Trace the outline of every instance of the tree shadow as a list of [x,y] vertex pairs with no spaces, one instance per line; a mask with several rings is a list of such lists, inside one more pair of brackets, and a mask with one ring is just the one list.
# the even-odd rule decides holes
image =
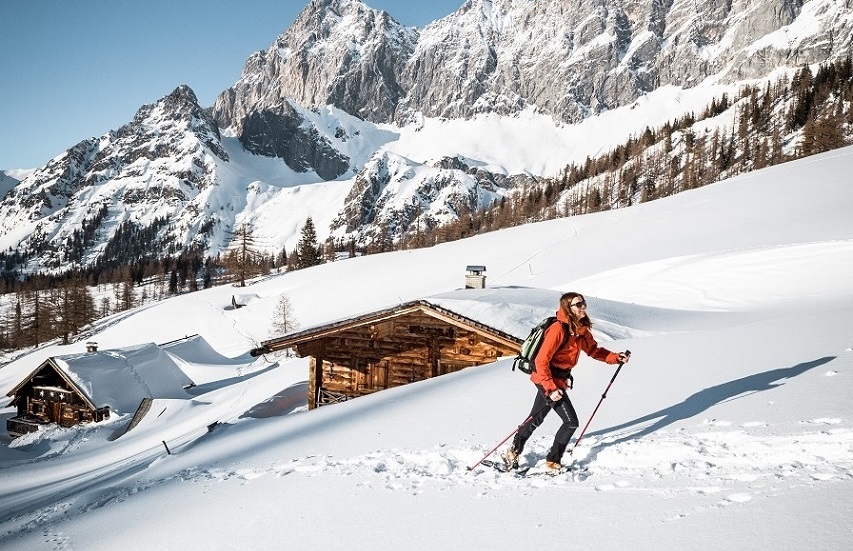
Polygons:
[[[793,378],[833,360],[835,356],[818,359],[787,368],[776,369],[752,375],[715,386],[707,388],[693,394],[680,403],[622,424],[591,433],[592,436],[603,436],[623,432],[642,427],[638,432],[632,432],[613,441],[608,441],[597,447],[610,446],[632,440],[636,440],[679,421],[693,417],[719,404],[751,394],[772,389],[784,385],[784,380]],[[595,451],[589,457],[590,461],[599,452]]]

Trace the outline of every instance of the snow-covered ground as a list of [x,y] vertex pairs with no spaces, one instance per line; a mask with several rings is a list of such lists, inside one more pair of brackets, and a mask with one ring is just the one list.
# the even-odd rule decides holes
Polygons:
[[[109,318],[73,345],[38,350],[0,368],[0,389],[4,395],[48,356],[82,352],[86,341],[97,341],[102,350],[201,335],[215,350],[187,346],[177,353],[198,385],[192,400],[158,400],[157,412],[126,434],[127,415],[78,429],[46,431],[15,440],[0,436],[0,548],[5,549],[424,549],[846,549],[853,543],[853,400],[853,148],[846,148],[627,209],[539,223],[426,249],[357,258],[263,279],[244,289],[221,287],[185,295]],[[586,293],[600,343],[613,350],[631,349],[632,360],[619,374],[573,457],[586,469],[556,477],[517,478],[473,465],[528,415],[534,387],[505,360],[307,412],[307,359],[249,357],[246,352],[270,336],[270,323],[279,295],[287,294],[302,328],[428,296],[465,309],[466,297],[459,294],[466,264],[486,265],[488,292],[473,292],[467,309],[493,316],[493,324],[523,330],[524,325],[506,301],[527,293],[544,315],[556,308],[536,301],[571,289]],[[585,424],[615,371],[613,367],[583,358],[576,371],[572,400]],[[535,434],[522,457],[526,464],[541,463],[559,422],[552,415]],[[245,308],[230,309],[232,294]]]

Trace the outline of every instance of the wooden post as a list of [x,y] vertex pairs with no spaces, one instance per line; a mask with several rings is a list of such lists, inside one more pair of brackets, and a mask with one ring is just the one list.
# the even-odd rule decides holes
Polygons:
[[311,356],[309,363],[309,409],[314,409],[320,405],[320,398],[323,381],[322,369],[323,361],[322,356]]
[[392,369],[390,361],[385,360],[381,362],[384,367],[384,374],[383,389],[388,389],[390,384],[391,370]]
[[309,410],[314,409],[316,406],[317,386],[316,375],[316,359],[314,356],[310,356],[309,360],[308,405]]
[[430,372],[429,377],[435,377],[440,375],[440,368],[441,346],[440,342],[436,339],[430,339],[428,343],[428,361]]

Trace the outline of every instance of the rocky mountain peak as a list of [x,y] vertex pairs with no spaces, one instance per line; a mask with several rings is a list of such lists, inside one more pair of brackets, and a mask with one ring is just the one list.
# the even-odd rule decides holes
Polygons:
[[144,143],[157,136],[162,137],[174,134],[172,141],[177,141],[182,134],[190,132],[215,155],[224,160],[228,160],[228,156],[221,146],[221,137],[218,124],[208,111],[201,107],[193,90],[188,85],[180,85],[172,92],[154,103],[143,106],[137,112],[132,122],[119,129],[116,134],[119,139],[126,139],[135,135],[140,143]]
[[372,17],[376,14],[385,12],[378,12],[359,0],[312,0],[305,7],[296,21],[306,18],[310,19],[319,15],[322,19],[327,15],[332,15],[340,17],[348,16],[363,17]]
[[200,107],[197,97],[192,89],[187,85],[180,85],[172,92],[163,98],[163,101],[173,107],[176,112],[185,109],[192,111]]
[[308,107],[321,107],[331,104],[351,114],[370,120],[390,120],[398,102],[404,93],[399,78],[417,40],[417,32],[398,23],[386,13],[375,10],[356,0],[313,0],[286,31],[276,39],[266,51],[249,57],[239,82],[218,97],[213,108],[213,115],[222,127],[231,127],[239,136],[244,121],[252,111],[260,111],[282,105],[288,99]]

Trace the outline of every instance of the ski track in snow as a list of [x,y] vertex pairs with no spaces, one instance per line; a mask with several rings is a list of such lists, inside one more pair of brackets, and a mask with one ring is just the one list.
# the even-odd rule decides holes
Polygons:
[[[192,470],[179,473],[179,478],[189,481],[214,481],[237,480],[247,485],[268,477],[351,477],[360,488],[417,494],[455,486],[471,488],[479,496],[527,488],[551,488],[557,491],[640,492],[667,497],[688,494],[707,499],[703,508],[734,505],[794,488],[853,478],[853,430],[840,419],[814,419],[800,423],[805,430],[796,434],[772,434],[772,427],[760,421],[744,423],[732,430],[717,430],[730,424],[708,419],[700,428],[658,432],[656,436],[607,445],[618,437],[588,438],[585,446],[575,450],[575,460],[584,468],[553,476],[512,476],[481,465],[469,472],[467,468],[479,460],[488,447],[440,444],[428,451],[388,449],[342,459],[329,456],[309,456],[275,463],[265,468],[249,467],[232,469]],[[521,464],[542,464],[551,442],[551,434],[531,438],[521,460]],[[684,511],[670,519],[684,518],[692,512]],[[491,457],[496,460],[503,447]]]

